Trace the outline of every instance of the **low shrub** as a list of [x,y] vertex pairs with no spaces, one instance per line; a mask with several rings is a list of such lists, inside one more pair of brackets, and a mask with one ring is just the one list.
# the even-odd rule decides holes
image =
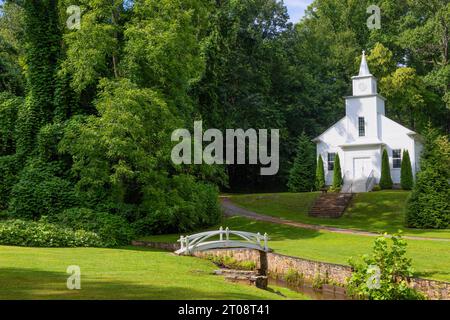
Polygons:
[[80,230],[80,229],[96,233],[101,239],[104,246],[108,247],[112,247],[129,244],[133,240],[134,234],[132,227],[125,219],[119,216],[107,213],[100,212],[96,212],[90,209],[82,208],[70,208],[55,216],[53,216],[48,220],[50,221],[75,230]]
[[413,275],[413,271],[411,265],[411,259],[407,258],[406,251],[407,243],[399,236],[395,235],[391,237],[392,245],[388,246],[388,240],[386,236],[380,237],[375,240],[372,254],[362,256],[362,261],[358,262],[350,259],[350,264],[353,268],[353,272],[347,286],[348,292],[351,296],[364,299],[375,300],[409,300],[424,299],[424,296],[408,286],[407,279]]
[[323,278],[318,272],[314,277],[313,279],[312,286],[315,289],[322,289],[324,284],[328,284],[328,277]]
[[294,269],[289,269],[284,277],[284,279],[288,285],[295,286],[299,286],[303,284],[304,280],[304,276],[296,270]]
[[42,221],[38,222],[18,220],[7,220],[5,221],[0,221],[0,245],[9,245],[31,247],[103,247],[102,241],[98,235],[92,232],[81,230],[74,231],[67,228],[63,228],[57,225]]
[[215,264],[220,267],[231,269],[240,270],[255,270],[256,268],[256,263],[252,261],[241,261],[243,262],[238,261],[232,257],[227,256],[221,257],[222,256],[217,256],[209,255],[207,258]]
[[381,191],[382,190],[380,186],[380,184],[379,186],[378,184],[374,186],[372,190],[374,192]]

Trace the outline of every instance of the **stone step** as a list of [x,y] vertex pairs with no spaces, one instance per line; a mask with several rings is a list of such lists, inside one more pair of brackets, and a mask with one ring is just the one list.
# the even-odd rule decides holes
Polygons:
[[310,216],[318,217],[331,218],[336,218],[341,217],[351,200],[353,196],[352,194],[344,193],[327,193],[325,194],[321,194],[312,207],[309,212]]

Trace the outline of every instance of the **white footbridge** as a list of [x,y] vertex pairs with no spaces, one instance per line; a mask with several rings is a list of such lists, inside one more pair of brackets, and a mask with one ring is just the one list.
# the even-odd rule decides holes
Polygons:
[[265,252],[270,251],[267,244],[269,238],[267,234],[262,235],[259,233],[254,233],[239,231],[229,230],[229,228],[223,229],[222,227],[217,231],[209,231],[187,236],[181,236],[178,241],[181,244],[181,248],[174,252],[179,255],[191,255],[197,251],[203,251],[215,249],[230,248],[241,248],[252,249]]

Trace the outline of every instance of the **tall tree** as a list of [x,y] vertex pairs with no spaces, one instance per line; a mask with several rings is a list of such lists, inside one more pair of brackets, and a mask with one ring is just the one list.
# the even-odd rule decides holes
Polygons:
[[18,133],[17,150],[20,155],[28,155],[33,152],[38,132],[40,128],[52,121],[54,109],[53,101],[54,97],[56,73],[60,54],[61,34],[59,27],[58,0],[43,0],[41,1],[29,0],[24,1],[25,29],[26,48],[25,53],[26,68],[27,94],[25,106],[20,110],[18,120]]
[[390,171],[390,167],[388,154],[386,149],[384,149],[382,154],[381,169],[381,175],[379,184],[382,190],[383,189],[392,189],[393,184]]
[[317,191],[325,186],[325,182],[324,165],[323,160],[321,155],[319,155],[317,160],[315,184]]
[[22,7],[15,3],[9,1],[4,3],[0,3],[0,91],[8,91],[16,95],[23,95],[25,91],[25,80],[23,76],[22,67],[20,62],[23,58],[24,52],[24,11]]
[[440,135],[439,132],[430,128],[425,135],[426,143],[421,162],[421,170],[417,175],[417,180],[407,204],[406,215],[406,223],[408,227],[421,228],[450,228],[450,186],[449,182],[450,176],[450,145],[448,137]]
[[334,190],[341,188],[343,180],[342,178],[342,174],[340,162],[339,154],[336,154],[334,162],[333,178],[333,182],[332,186]]
[[414,182],[411,163],[409,154],[408,150],[404,150],[403,153],[401,167],[401,185],[402,189],[406,190],[410,190],[413,188]]
[[291,192],[309,192],[313,190],[315,186],[315,173],[316,161],[315,157],[316,151],[314,146],[310,139],[307,135],[303,134],[299,138],[296,156],[293,165],[291,169],[288,183],[288,187]]

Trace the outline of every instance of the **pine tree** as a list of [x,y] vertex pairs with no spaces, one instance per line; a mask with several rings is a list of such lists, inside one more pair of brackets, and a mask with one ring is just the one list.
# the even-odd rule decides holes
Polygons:
[[445,229],[450,227],[450,143],[447,136],[440,136],[434,129],[425,134],[426,139],[425,148],[421,160],[421,170],[417,175],[417,179],[407,204],[406,215],[406,225],[409,227],[422,228],[440,228]]
[[391,177],[390,171],[390,167],[388,155],[386,149],[383,150],[382,159],[381,176],[379,186],[380,184],[381,189],[392,189],[393,183]]
[[342,185],[342,174],[341,170],[339,154],[336,154],[334,161],[334,167],[333,180],[333,184],[332,186],[334,190],[335,190],[339,189]]
[[401,169],[401,185],[402,189],[406,190],[410,190],[412,189],[414,184],[413,177],[412,168],[409,154],[408,150],[404,150],[402,158]]
[[321,155],[319,155],[317,163],[316,172],[316,180],[315,184],[317,191],[325,186],[325,182],[324,165],[323,160]]
[[289,179],[288,183],[288,187],[291,192],[309,192],[314,189],[314,173],[316,164],[315,157],[315,150],[314,146],[311,142],[309,137],[304,134],[302,134],[299,139],[298,143],[297,152],[292,169],[290,171]]

